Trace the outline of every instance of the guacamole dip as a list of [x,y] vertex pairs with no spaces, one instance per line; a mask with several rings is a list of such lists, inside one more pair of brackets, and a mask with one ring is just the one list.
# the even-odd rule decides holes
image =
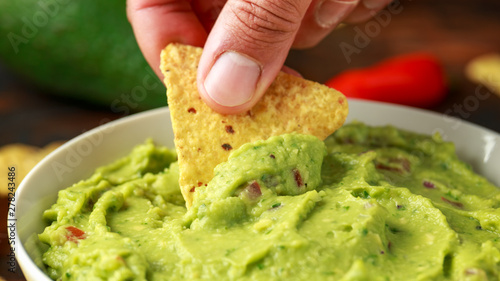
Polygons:
[[273,137],[265,141],[247,144],[232,153],[228,161],[217,166],[213,181],[195,190],[193,205],[187,212],[178,185],[178,170],[175,151],[156,146],[150,141],[138,146],[126,157],[99,169],[90,177],[60,192],[57,202],[43,214],[48,226],[38,237],[44,245],[43,262],[50,277],[57,280],[498,280],[500,275],[500,190],[458,159],[452,143],[444,142],[437,136],[424,136],[388,127],[369,127],[356,122],[345,126],[323,142],[312,136],[292,134]]

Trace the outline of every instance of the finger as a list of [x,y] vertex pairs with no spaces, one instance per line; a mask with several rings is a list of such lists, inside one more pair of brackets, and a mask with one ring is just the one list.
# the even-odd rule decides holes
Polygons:
[[298,77],[302,77],[300,78],[304,77],[296,70],[287,66],[283,66],[281,70],[282,72]]
[[158,76],[163,77],[159,69],[160,61],[160,54],[162,49],[171,42],[176,42],[198,46],[203,46],[207,36],[207,33],[193,12],[189,1],[185,0],[127,0],[127,15],[131,24],[139,46],[145,58]]
[[310,1],[296,0],[229,0],[224,7],[207,40],[198,68],[198,88],[201,96],[207,104],[220,113],[229,114],[241,113],[248,110],[259,100],[281,69]]
[[344,20],[344,22],[354,24],[360,23],[365,21],[373,17],[377,13],[390,3],[393,0],[363,0]]
[[221,11],[227,0],[209,0],[211,1],[203,0],[196,0],[191,2],[193,10],[200,20],[202,24],[208,32],[212,29]]
[[294,42],[293,45],[294,48],[306,48],[314,46],[322,40],[326,36],[352,12],[359,3],[359,0],[315,0],[310,6],[303,20]]

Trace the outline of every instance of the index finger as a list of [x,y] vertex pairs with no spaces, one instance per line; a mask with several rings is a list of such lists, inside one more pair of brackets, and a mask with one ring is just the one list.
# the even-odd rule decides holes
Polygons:
[[163,77],[159,68],[161,50],[170,43],[175,42],[197,46],[203,46],[207,37],[207,33],[197,17],[193,11],[189,0],[127,0],[127,17],[132,26],[138,44],[145,58],[158,76]]

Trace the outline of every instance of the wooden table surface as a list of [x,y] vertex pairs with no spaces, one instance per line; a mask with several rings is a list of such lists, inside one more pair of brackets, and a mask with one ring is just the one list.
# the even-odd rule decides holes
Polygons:
[[[450,83],[450,89],[446,100],[441,104],[429,110],[452,116],[477,124],[500,133],[500,97],[492,93],[481,99],[476,97],[479,86],[469,81],[464,75],[464,67],[472,59],[482,54],[492,52],[500,52],[500,2],[493,0],[474,1],[466,0],[443,0],[439,1],[425,0],[418,1],[402,0],[397,6],[397,12],[386,14],[386,18],[373,19],[364,23],[344,27],[335,31],[321,43],[313,49],[291,51],[287,61],[287,65],[301,72],[306,79],[323,82],[344,69],[367,66],[389,56],[416,51],[427,51],[435,54],[444,64]],[[53,141],[70,139],[107,121],[122,118],[122,114],[113,113],[108,106],[94,106],[54,96],[12,72],[0,63],[0,146],[11,143],[22,143],[39,146],[43,146]],[[0,275],[8,280],[23,280],[22,275],[8,272],[6,263],[8,251],[6,233],[2,232],[0,236]],[[355,46],[355,38],[360,31],[369,34],[367,42],[358,48],[358,52],[346,58],[339,46],[346,43]],[[6,200],[2,199],[0,224],[6,225]]]

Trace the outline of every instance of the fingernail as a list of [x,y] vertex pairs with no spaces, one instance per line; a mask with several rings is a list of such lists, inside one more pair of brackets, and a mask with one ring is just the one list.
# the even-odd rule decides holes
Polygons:
[[363,4],[367,9],[372,10],[378,10],[385,6],[386,5],[385,1],[375,0],[363,0]]
[[233,107],[246,103],[255,95],[256,88],[261,72],[260,66],[253,60],[245,56],[235,52],[227,52],[222,54],[214,64],[208,74],[203,84],[206,92],[211,99],[222,106]]
[[358,1],[346,0],[348,1],[336,0],[322,0],[317,6],[315,13],[315,17],[316,21],[320,27],[327,28],[331,28],[339,23],[345,18],[347,14],[353,7]]

